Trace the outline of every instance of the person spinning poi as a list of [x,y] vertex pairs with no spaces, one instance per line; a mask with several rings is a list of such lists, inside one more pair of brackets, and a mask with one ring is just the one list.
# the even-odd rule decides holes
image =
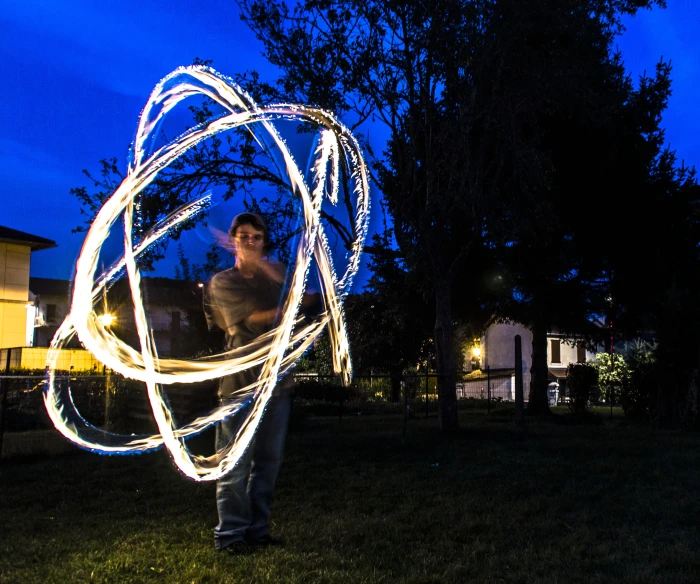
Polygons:
[[[279,545],[281,541],[270,534],[269,524],[271,503],[278,473],[281,465],[291,406],[292,388],[291,374],[280,379],[268,403],[253,440],[244,455],[232,470],[217,480],[216,499],[219,521],[214,531],[216,549],[235,555],[250,553],[255,547]],[[262,218],[255,213],[243,213],[234,217],[225,246],[235,255],[235,266],[213,276],[205,296],[206,312],[211,325],[225,331],[225,350],[241,349],[271,330],[276,322],[285,278],[285,270],[280,264],[269,261],[265,254],[269,241],[268,230]],[[219,395],[222,405],[241,399],[240,391],[256,382],[261,369],[259,365],[222,378],[219,387]],[[222,421],[216,428],[216,450],[221,452],[234,440],[242,419],[237,415]],[[301,308],[306,308],[319,301],[318,293],[306,293]]]

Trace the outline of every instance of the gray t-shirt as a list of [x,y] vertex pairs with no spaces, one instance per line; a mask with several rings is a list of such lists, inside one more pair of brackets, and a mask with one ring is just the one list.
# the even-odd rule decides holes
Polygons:
[[[269,278],[259,269],[250,279],[242,276],[239,270],[235,267],[216,274],[211,280],[208,291],[208,314],[215,324],[226,333],[226,350],[245,347],[258,337],[272,329],[272,325],[253,325],[245,321],[254,313],[278,308],[282,291],[282,285]],[[255,367],[222,379],[219,391],[220,398],[231,398],[236,391],[253,383],[260,373],[260,367]]]
[[239,270],[235,267],[216,274],[212,279],[209,286],[209,303],[212,316],[216,325],[226,333],[226,348],[231,349],[243,347],[259,336],[269,331],[272,327],[268,325],[251,325],[245,321],[254,313],[274,309],[279,306],[282,290],[282,285],[267,277],[260,269],[250,278],[243,277]]

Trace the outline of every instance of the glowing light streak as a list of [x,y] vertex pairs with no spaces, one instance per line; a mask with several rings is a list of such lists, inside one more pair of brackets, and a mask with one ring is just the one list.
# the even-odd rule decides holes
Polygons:
[[[196,480],[214,480],[229,471],[238,461],[250,443],[278,379],[289,371],[327,325],[332,348],[334,370],[349,384],[352,372],[342,305],[357,270],[368,226],[369,200],[368,175],[357,140],[329,112],[292,103],[260,107],[232,81],[203,66],[177,69],[155,87],[140,118],[127,176],[97,214],[86,237],[77,265],[71,310],[52,341],[47,364],[49,376],[44,395],[47,411],[56,428],[67,438],[85,449],[112,454],[140,452],[166,445],[181,472]],[[159,359],[143,305],[136,257],[178,225],[208,206],[208,197],[183,206],[147,233],[135,248],[132,235],[134,200],[164,168],[202,140],[238,126],[248,127],[262,148],[279,153],[278,168],[284,172],[301,204],[304,228],[296,248],[294,266],[279,325],[246,347],[203,360]],[[160,434],[151,436],[116,435],[91,425],[79,415],[68,388],[56,384],[56,364],[61,347],[76,333],[85,347],[101,362],[127,378],[143,381]],[[176,428],[161,386],[176,383],[193,383],[219,378],[253,367],[262,367],[257,381],[237,393],[238,399],[180,428]],[[340,163],[348,166],[357,208],[353,228],[356,235],[343,277],[338,281],[320,216],[324,195],[335,205],[340,188]],[[205,95],[224,107],[229,113],[213,121],[197,126],[148,155],[148,148],[160,120],[182,100],[195,95]],[[101,293],[124,268],[128,275],[139,342],[138,351],[120,340],[92,308]],[[312,173],[312,190],[308,187],[292,155],[272,122],[280,118],[316,123],[321,128]],[[251,406],[229,448],[209,459],[191,454],[184,439],[238,412],[245,405]],[[308,323],[297,317],[312,259],[316,260],[325,310],[315,322]],[[95,281],[100,249],[120,215],[123,215],[125,255]]]

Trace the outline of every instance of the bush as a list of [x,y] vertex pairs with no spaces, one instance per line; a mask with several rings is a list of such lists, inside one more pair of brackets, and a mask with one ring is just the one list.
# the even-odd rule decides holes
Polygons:
[[607,403],[614,402],[619,396],[616,391],[629,382],[630,370],[622,355],[617,353],[612,354],[612,359],[610,353],[598,353],[592,364],[596,369],[598,373],[598,385],[603,398]]
[[656,353],[658,345],[641,340],[626,345],[624,352],[630,371],[627,381],[623,384],[620,396],[621,405],[626,416],[635,419],[648,419],[655,415],[657,394],[660,379]]
[[574,413],[583,413],[587,412],[592,402],[598,401],[600,394],[598,383],[598,371],[591,363],[578,363],[574,364],[570,364],[567,369],[567,386],[570,400],[569,405],[571,409]]
[[302,381],[297,384],[295,388],[295,393],[296,397],[303,399],[338,403],[339,402],[358,398],[360,395],[358,391],[352,387],[345,388],[338,384],[326,382],[310,381]]

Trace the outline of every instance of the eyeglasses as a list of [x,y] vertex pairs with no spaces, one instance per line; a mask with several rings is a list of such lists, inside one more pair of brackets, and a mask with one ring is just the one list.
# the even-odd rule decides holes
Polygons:
[[235,239],[240,240],[238,241],[259,242],[264,239],[264,235],[260,234],[251,234],[249,235],[245,234],[235,235]]

